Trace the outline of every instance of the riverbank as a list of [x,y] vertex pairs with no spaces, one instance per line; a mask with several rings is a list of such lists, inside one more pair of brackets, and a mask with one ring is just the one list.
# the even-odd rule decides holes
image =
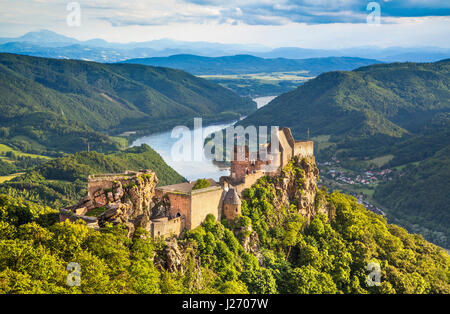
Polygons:
[[[204,158],[200,161],[189,160],[178,161],[173,158],[171,150],[174,145],[179,139],[177,138],[172,138],[172,129],[134,138],[131,143],[131,147],[146,144],[153,148],[157,152],[161,155],[165,162],[185,178],[191,181],[200,178],[211,178],[218,181],[221,176],[229,175],[229,166],[225,164],[216,162],[211,159],[207,159],[204,155],[203,149],[200,154]],[[226,128],[235,124],[239,119],[233,119],[235,120],[218,123],[210,123],[203,121],[202,134],[204,138],[215,132]],[[253,99],[258,105],[258,109],[264,106],[277,96],[267,96]],[[185,125],[191,129],[191,143],[193,143],[193,121],[191,121],[190,125]],[[192,150],[192,157],[194,154],[194,150]]]

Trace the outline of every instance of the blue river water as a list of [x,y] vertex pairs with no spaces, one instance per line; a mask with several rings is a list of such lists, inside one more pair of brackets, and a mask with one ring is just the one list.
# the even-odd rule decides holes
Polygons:
[[[229,175],[229,167],[215,163],[210,159],[204,158],[200,161],[190,160],[192,161],[179,161],[172,159],[172,148],[179,139],[177,138],[172,138],[172,131],[166,131],[164,132],[156,133],[139,138],[133,142],[131,146],[139,146],[144,143],[147,144],[160,154],[167,164],[177,171],[180,174],[190,181],[200,178],[211,178],[218,181],[221,176]],[[233,122],[218,124],[210,126],[203,126],[202,131],[204,137],[217,131],[223,129],[236,123],[236,121]],[[271,101],[276,96],[269,96],[252,99],[257,103],[258,108],[261,108]],[[193,138],[193,133],[191,130],[191,135]]]

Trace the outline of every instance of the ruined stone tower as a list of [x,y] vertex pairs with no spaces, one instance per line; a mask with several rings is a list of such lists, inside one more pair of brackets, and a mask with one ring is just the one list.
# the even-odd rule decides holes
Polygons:
[[228,220],[233,220],[238,217],[241,213],[241,201],[235,189],[234,188],[230,188],[226,194],[223,203],[223,211],[224,217]]

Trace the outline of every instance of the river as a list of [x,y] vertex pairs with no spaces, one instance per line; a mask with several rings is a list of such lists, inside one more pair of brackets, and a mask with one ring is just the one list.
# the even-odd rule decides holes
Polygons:
[[[167,164],[188,180],[191,181],[201,178],[211,178],[218,181],[221,176],[229,175],[229,167],[216,164],[212,160],[204,158],[202,161],[176,161],[172,159],[171,152],[172,146],[179,140],[176,138],[172,138],[171,135],[172,131],[164,131],[166,132],[155,133],[151,135],[139,138],[133,142],[131,146],[139,146],[144,143],[147,144],[160,154]],[[205,136],[232,125],[237,121],[219,124],[207,126],[203,126],[202,131],[204,136]],[[267,96],[252,99],[257,103],[258,109],[264,106],[277,96]]]

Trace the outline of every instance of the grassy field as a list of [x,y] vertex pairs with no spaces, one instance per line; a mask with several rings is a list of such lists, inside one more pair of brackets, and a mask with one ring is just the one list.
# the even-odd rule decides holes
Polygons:
[[128,145],[128,140],[126,138],[117,136],[110,136],[110,138],[117,142],[122,149],[126,149]]
[[214,82],[224,87],[232,90],[242,96],[248,96],[253,98],[257,97],[277,95],[293,90],[314,77],[308,76],[308,71],[293,71],[291,72],[274,72],[247,74],[213,75],[201,75],[200,77]]
[[390,154],[389,155],[381,156],[367,161],[368,164],[374,164],[378,166],[376,167],[381,167],[388,163],[390,161],[394,158],[394,155]]
[[329,141],[331,136],[329,135],[319,135],[321,136],[316,136],[311,138],[311,140],[315,142],[318,151],[325,149],[333,144],[333,143]]
[[415,162],[414,162],[398,166],[393,168],[394,169],[399,171],[403,170],[406,166],[411,165],[416,166],[421,162],[419,161]]
[[15,173],[17,174],[13,174],[5,176],[0,176],[0,184],[10,180],[18,176],[24,174],[22,173]]
[[224,75],[201,75],[198,76],[207,79],[239,80],[243,79],[246,80],[251,79],[251,80],[274,81],[296,81],[303,82],[311,79],[314,77],[307,76],[308,71],[294,71],[290,72],[276,72],[262,73],[246,74]]
[[[12,152],[18,156],[28,157],[32,158],[36,158],[51,159],[51,158],[46,156],[34,154],[25,153],[15,150],[12,148],[6,145],[2,144],[0,144],[0,154],[4,154],[11,151]],[[3,159],[6,159],[4,156]]]

